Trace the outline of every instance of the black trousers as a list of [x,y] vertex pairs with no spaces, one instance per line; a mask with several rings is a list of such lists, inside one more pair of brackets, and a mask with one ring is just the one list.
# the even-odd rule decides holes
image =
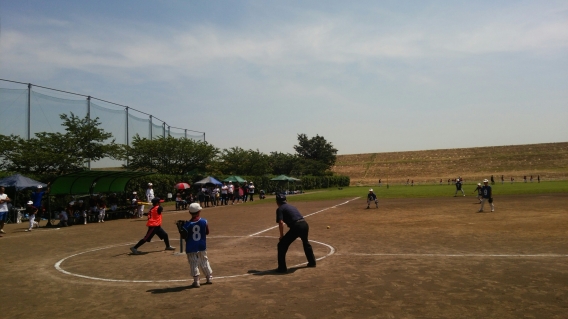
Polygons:
[[283,270],[287,270],[286,261],[286,254],[289,247],[299,236],[302,241],[304,251],[309,264],[315,266],[316,262],[312,247],[308,240],[309,228],[309,224],[305,221],[300,221],[295,223],[283,237],[279,242],[277,246],[278,250],[278,269]]

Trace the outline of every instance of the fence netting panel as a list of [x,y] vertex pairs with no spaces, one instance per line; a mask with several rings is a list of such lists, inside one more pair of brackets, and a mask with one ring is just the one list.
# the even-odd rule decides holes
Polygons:
[[111,134],[114,136],[110,139],[115,139],[115,143],[120,144],[126,144],[126,113],[125,109],[119,109],[101,106],[98,101],[96,105],[95,103],[91,102],[91,119],[99,118],[98,122],[102,124],[98,127]]
[[152,123],[152,138],[156,138],[160,136],[164,136],[164,131],[163,125],[154,123]]
[[142,138],[150,138],[150,122],[149,118],[140,118],[130,114],[128,116],[128,126],[129,144],[131,145],[134,136],[137,134]]
[[0,88],[0,104],[1,108],[0,119],[0,134],[5,135],[16,135],[25,138],[27,137],[28,93],[28,89],[6,89]]
[[169,133],[170,136],[176,138],[185,138],[185,131],[179,132],[179,130],[174,128],[170,128]]
[[32,90],[31,95],[31,125],[30,129],[32,137],[39,132],[65,133],[65,129],[62,125],[63,121],[61,120],[60,115],[65,114],[70,117],[71,113],[80,118],[84,118],[87,113],[87,99],[79,100],[64,99],[46,95]]

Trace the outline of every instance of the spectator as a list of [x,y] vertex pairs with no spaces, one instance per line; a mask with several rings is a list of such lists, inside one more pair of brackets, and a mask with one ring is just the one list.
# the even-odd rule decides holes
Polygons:
[[221,188],[221,205],[227,205],[228,203],[228,198],[227,200],[228,194],[228,188],[229,188],[226,183],[227,182],[223,182],[223,184]]
[[26,231],[32,231],[33,227],[38,227],[39,223],[35,221],[36,214],[38,213],[38,208],[33,205],[33,201],[28,201],[27,204],[25,212],[28,216],[29,222],[29,229]]
[[250,181],[249,184],[248,188],[249,198],[251,202],[255,200],[254,199],[253,197],[255,192],[255,186],[254,186],[252,181]]

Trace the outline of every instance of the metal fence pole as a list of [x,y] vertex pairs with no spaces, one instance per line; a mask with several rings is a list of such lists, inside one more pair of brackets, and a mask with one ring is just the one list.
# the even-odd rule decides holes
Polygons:
[[31,136],[31,92],[32,84],[30,83],[28,83],[28,105],[27,124],[27,140],[30,140]]
[[[89,121],[91,118],[91,96],[88,96],[87,99],[87,117]],[[88,162],[88,170],[91,170],[91,160],[89,157]]]
[[164,139],[166,136],[166,124],[167,123],[163,122],[162,127],[162,131],[163,135],[162,135]]
[[183,130],[185,131],[185,137],[187,140],[187,129]]
[[150,133],[149,131],[150,136],[149,136],[151,141],[152,139],[153,141],[153,124],[152,115],[150,115],[149,118],[150,122],[149,120],[150,124]]
[[[126,145],[129,146],[129,107],[127,107],[125,108],[126,114]],[[128,158],[128,156],[127,155],[126,162],[126,167],[128,168],[129,163]]]

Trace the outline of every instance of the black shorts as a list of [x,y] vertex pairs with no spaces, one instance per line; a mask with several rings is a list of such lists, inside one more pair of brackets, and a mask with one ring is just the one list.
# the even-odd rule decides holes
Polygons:
[[164,239],[164,237],[168,234],[160,227],[162,226],[149,226],[148,229],[147,233],[143,239],[144,240],[147,242],[150,242],[154,235],[157,235],[160,239]]

